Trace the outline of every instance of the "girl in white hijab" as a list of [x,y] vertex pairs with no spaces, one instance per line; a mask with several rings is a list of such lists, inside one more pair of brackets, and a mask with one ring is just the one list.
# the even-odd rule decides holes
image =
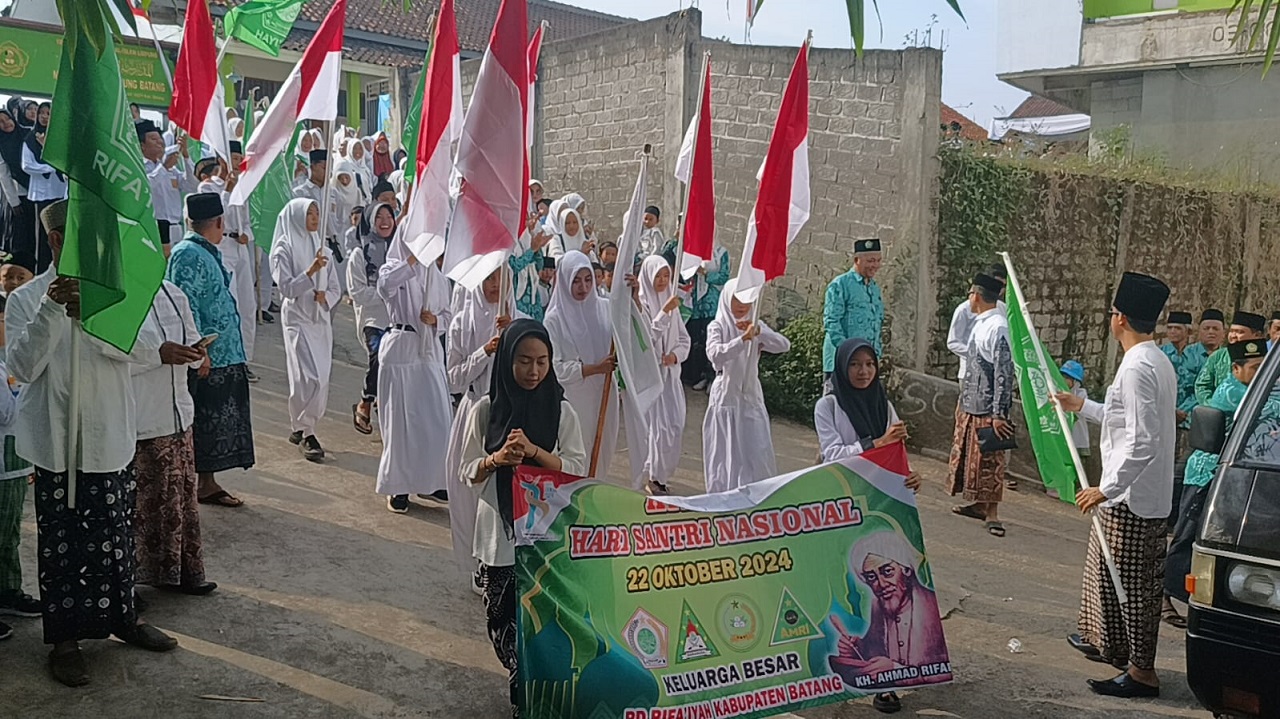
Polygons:
[[594,250],[594,242],[588,239],[580,216],[576,210],[564,208],[560,219],[561,233],[552,240],[552,247],[551,256],[558,258],[571,251],[577,251],[590,257]]
[[478,495],[470,489],[470,482],[460,474],[467,421],[477,401],[488,396],[493,358],[500,334],[512,320],[511,310],[501,311],[499,307],[501,270],[496,270],[481,285],[470,291],[458,286],[462,299],[448,329],[447,344],[447,375],[450,393],[461,396],[450,428],[446,467],[451,497],[449,505],[454,554],[460,568],[471,576],[471,589],[478,595],[483,593],[473,547]]
[[288,441],[299,446],[305,458],[312,462],[324,459],[324,451],[315,436],[315,427],[326,410],[332,357],[332,330],[331,309],[340,297],[341,288],[334,263],[319,235],[320,216],[317,203],[310,199],[299,198],[290,201],[279,215],[269,258],[272,276],[282,296],[281,312],[289,386],[288,408],[292,433]]
[[680,312],[680,300],[676,295],[670,267],[661,256],[650,256],[642,263],[639,286],[640,306],[650,321],[650,329],[661,369],[664,390],[648,411],[647,422],[649,430],[644,464],[640,472],[636,473],[635,461],[632,462],[634,489],[643,488],[653,494],[667,494],[669,481],[678,466],[682,445],[682,436],[686,418],[686,406],[680,364],[687,358],[691,342]]
[[372,161],[361,140],[353,137],[346,140],[347,157],[353,164],[358,174],[359,180],[358,184],[366,194],[372,192],[373,182]]
[[558,260],[556,281],[544,323],[555,349],[553,364],[556,376],[580,420],[589,464],[597,445],[596,435],[600,417],[601,401],[606,390],[611,393],[600,436],[595,477],[600,478],[607,476],[617,440],[619,399],[614,373],[618,362],[612,351],[612,333],[607,299],[600,297],[595,288],[594,272],[589,257],[578,251],[570,250]]
[[244,121],[236,116],[228,120],[228,126],[231,133],[230,140],[242,141],[244,137]]
[[383,447],[375,491],[386,496],[389,510],[396,513],[408,512],[411,494],[427,495],[441,503],[450,499],[446,458],[451,417],[451,402],[445,374],[444,350],[440,341],[450,322],[450,292],[446,278],[433,263],[423,265],[405,244],[402,228],[389,251],[387,262],[379,269],[377,291],[386,304],[391,324],[379,345],[378,414]]
[[751,322],[751,306],[734,299],[737,279],[728,281],[722,290],[716,315],[707,331],[707,356],[717,376],[711,386],[708,406],[703,425],[703,457],[707,493],[726,491],[777,475],[769,420],[758,375],[758,364],[761,352],[777,354],[789,351],[791,342],[759,320]]

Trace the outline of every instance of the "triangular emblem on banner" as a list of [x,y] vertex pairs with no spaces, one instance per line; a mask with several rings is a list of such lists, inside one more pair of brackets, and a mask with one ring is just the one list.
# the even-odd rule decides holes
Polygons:
[[700,621],[686,601],[684,600],[679,627],[679,650],[676,660],[677,664],[695,661],[701,659],[720,656],[718,650]]
[[796,600],[788,588],[784,586],[770,644],[772,646],[798,641],[814,639],[824,636],[820,629],[811,619]]

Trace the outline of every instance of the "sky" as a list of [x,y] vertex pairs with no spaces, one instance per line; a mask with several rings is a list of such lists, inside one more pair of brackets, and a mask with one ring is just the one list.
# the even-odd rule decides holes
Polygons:
[[[998,80],[995,75],[996,20],[997,0],[959,0],[969,22],[958,17],[944,0],[879,0],[883,28],[872,17],[868,19],[867,47],[893,49],[925,44],[944,50],[943,101],[989,130],[993,118],[1009,114],[1028,94]],[[852,48],[845,3],[840,0],[764,0],[750,37],[751,44],[799,46],[809,29],[813,30],[816,47]],[[698,4],[703,14],[703,35],[742,43],[747,0],[706,0]],[[622,16],[648,19],[688,7],[691,0],[560,0],[571,4]],[[926,42],[926,33],[932,28],[931,40]],[[914,33],[918,39],[908,40],[907,35]]]

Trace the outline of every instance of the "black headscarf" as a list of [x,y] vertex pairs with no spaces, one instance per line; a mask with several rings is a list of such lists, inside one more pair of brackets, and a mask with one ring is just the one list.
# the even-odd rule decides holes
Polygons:
[[[514,370],[516,348],[525,338],[536,338],[545,343],[549,353],[549,360],[553,358],[553,349],[548,333],[541,323],[530,319],[516,319],[502,334],[494,357],[489,394],[490,406],[485,438],[485,451],[492,453],[502,449],[513,429],[522,429],[531,442],[546,451],[553,452],[558,442],[561,406],[564,393],[552,367],[539,385],[533,390],[525,390],[515,381]],[[512,496],[513,467],[499,467],[496,472],[498,502],[505,529],[509,537],[514,535],[514,512]]]
[[[889,413],[889,402],[879,374],[879,361],[873,345],[869,341],[859,338],[851,338],[843,341],[837,348],[835,370],[832,374],[834,393],[840,407],[844,412],[860,438],[873,439],[882,436],[888,427]],[[876,364],[876,375],[868,387],[860,390],[853,387],[848,378],[848,367],[852,363],[855,352],[864,348],[871,352]]]
[[[26,136],[25,143],[27,147],[31,152],[36,162],[44,163],[42,155],[43,148],[36,136],[38,134],[46,134],[46,139],[48,127],[41,123],[37,114],[37,120]],[[39,108],[43,108],[47,106],[51,108],[51,103],[46,102],[39,104]],[[46,178],[51,173],[43,173]]]
[[[21,168],[21,152],[25,133],[21,127],[16,127],[13,131],[7,133],[0,131],[0,161],[4,162],[15,182],[19,184],[24,190],[29,186],[29,175]],[[7,110],[0,110],[0,114],[8,115],[13,119],[12,113]]]
[[25,113],[27,106],[35,103],[24,99],[18,96],[12,96],[7,104],[7,108],[10,114],[14,119],[23,134],[32,127],[32,123],[26,120]]

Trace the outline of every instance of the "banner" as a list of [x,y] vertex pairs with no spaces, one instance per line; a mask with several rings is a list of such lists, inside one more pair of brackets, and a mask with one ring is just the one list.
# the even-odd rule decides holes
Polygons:
[[1074,503],[1078,479],[1071,438],[1057,417],[1051,393],[1069,391],[1066,382],[1036,334],[1012,263],[1007,253],[1002,253],[1008,274],[1007,293],[1007,316],[1012,357],[1018,379],[1021,404],[1026,422],[1026,427],[1044,486],[1064,501]]
[[[61,28],[53,27],[48,30],[21,24],[4,18],[0,23],[0,90],[6,93],[52,97],[55,90],[62,52],[63,36]],[[170,60],[161,58],[150,42],[127,38],[115,44],[116,59],[128,100],[143,106],[162,110],[168,108],[172,95],[161,63]]]
[[899,444],[839,462],[773,478],[731,492],[690,498],[650,497],[613,485],[522,467],[514,480],[516,554],[519,600],[519,661],[524,716],[533,719],[676,719],[771,716],[878,692],[950,682],[952,672],[913,493],[905,488],[906,450]]

